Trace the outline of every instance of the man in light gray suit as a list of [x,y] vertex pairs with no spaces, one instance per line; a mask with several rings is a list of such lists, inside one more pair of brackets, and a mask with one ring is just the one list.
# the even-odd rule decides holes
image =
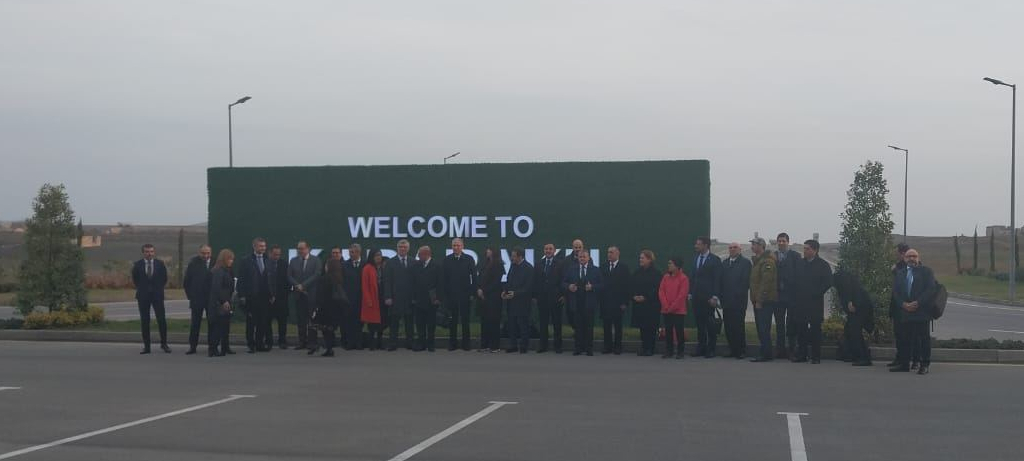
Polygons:
[[312,308],[315,304],[315,292],[317,280],[321,274],[322,267],[319,259],[315,256],[310,254],[309,244],[305,241],[299,241],[297,245],[298,256],[291,259],[288,269],[288,280],[292,290],[292,295],[296,309],[299,343],[295,350],[307,349],[307,330]]
[[389,351],[394,351],[397,347],[398,328],[401,321],[405,322],[405,345],[406,349],[412,349],[414,333],[412,302],[413,283],[411,269],[416,261],[409,255],[410,243],[403,239],[397,243],[397,255],[389,260],[384,269],[384,304],[388,306],[389,318]]

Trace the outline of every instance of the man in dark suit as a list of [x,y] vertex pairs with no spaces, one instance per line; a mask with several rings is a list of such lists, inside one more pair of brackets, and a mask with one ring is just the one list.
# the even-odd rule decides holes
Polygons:
[[267,321],[270,310],[270,302],[272,295],[272,280],[269,260],[266,254],[267,245],[265,239],[257,237],[252,242],[253,253],[243,258],[237,268],[239,301],[246,315],[246,340],[248,353],[265,352],[271,350],[265,345]]
[[390,259],[384,269],[384,302],[388,309],[389,315],[389,344],[388,351],[397,350],[399,325],[404,322],[405,326],[405,346],[408,350],[413,348],[414,327],[413,325],[414,317],[412,306],[413,283],[411,270],[415,262],[409,254],[410,245],[408,241],[404,239],[397,242],[397,255]]
[[601,293],[603,289],[603,282],[601,271],[591,263],[590,254],[582,250],[578,254],[578,263],[563,274],[562,288],[568,293],[569,304],[574,316],[574,357],[585,353],[589,356],[593,356],[593,334],[594,314],[599,305]]
[[441,263],[432,259],[432,249],[428,246],[421,246],[418,251],[418,258],[411,270],[413,282],[413,303],[416,326],[418,334],[418,342],[413,349],[417,351],[427,350],[434,353],[437,311],[443,300],[443,271]]
[[[560,275],[563,279],[567,273],[574,267],[578,270],[579,258],[579,253],[586,251],[585,243],[580,239],[574,239],[571,244],[571,250],[564,258],[560,270]],[[560,304],[565,306],[565,320],[562,324],[576,325],[575,321],[574,312],[570,307],[570,293],[563,288],[561,289]]]
[[[212,249],[206,244],[199,247],[198,254],[188,262],[183,281],[183,287],[187,298],[189,302],[190,314],[189,348],[185,355],[191,355],[196,353],[203,316],[209,301],[210,291],[210,271],[212,267]],[[212,319],[208,319],[208,344],[212,344],[211,332]]]
[[911,356],[919,354],[920,363],[917,373],[921,375],[929,373],[931,352],[929,325],[933,319],[934,301],[938,287],[932,269],[921,265],[918,250],[908,249],[904,254],[906,266],[898,271],[894,279],[893,294],[897,306],[901,309],[900,316],[904,335],[900,338],[904,343],[898,350],[898,364],[889,369],[893,372],[909,372]]
[[518,247],[511,250],[511,266],[507,276],[505,287],[502,293],[502,298],[507,304],[510,347],[507,352],[517,352],[524,354],[528,352],[530,334],[529,321],[533,291],[534,274],[532,265],[525,261],[525,253],[523,249]]
[[625,311],[631,300],[631,279],[628,266],[620,261],[620,252],[617,246],[610,246],[607,251],[607,264],[602,266],[601,270],[604,281],[604,289],[601,299],[601,315],[603,322],[603,345],[602,354],[614,353],[616,356],[622,353],[622,338],[623,316]]
[[342,337],[345,350],[362,349],[362,334],[361,311],[362,289],[361,283],[362,277],[362,270],[365,264],[361,258],[362,254],[361,246],[356,243],[352,243],[349,248],[349,259],[342,265],[343,271],[343,288],[349,301],[342,323]]
[[562,291],[561,285],[562,277],[563,258],[556,258],[554,244],[546,243],[543,250],[544,255],[535,265],[535,274],[534,289],[538,307],[539,333],[539,347],[536,353],[545,353],[548,349],[549,333],[548,329],[549,323],[553,328],[553,346],[556,353],[562,353],[562,330],[563,308],[560,300]]
[[280,349],[284,349],[288,347],[286,339],[289,310],[288,300],[292,285],[288,281],[288,260],[282,257],[283,251],[281,247],[275,244],[270,247],[268,268],[272,288],[269,313],[266,320],[264,343],[268,349],[274,346],[274,331],[272,322],[277,322],[277,343]]
[[748,301],[752,263],[741,254],[741,244],[733,242],[728,245],[729,257],[722,262],[721,295],[724,328],[730,352],[725,356],[740,359],[744,359],[747,346],[746,342],[745,323]]
[[792,361],[797,362],[807,362],[809,347],[811,364],[820,364],[822,333],[821,328],[824,318],[824,295],[832,286],[832,273],[830,265],[818,256],[820,246],[817,240],[808,240],[804,242],[803,258],[797,266],[795,281],[796,285],[796,299],[790,316],[794,319],[793,323],[797,330],[797,344],[798,350]]
[[[902,321],[902,307],[896,300],[895,291],[891,295],[889,314],[892,324],[897,354],[893,361],[887,365],[893,367],[899,365],[901,358],[905,352],[900,349],[910,342],[906,338],[904,325]],[[906,243],[900,243],[897,247],[898,259],[891,269],[893,277],[893,283],[895,286],[897,275],[907,267],[905,255],[910,248]],[[911,359],[916,361],[916,356]]]
[[778,301],[773,305],[773,314],[776,324],[776,346],[775,357],[781,359],[791,357],[795,349],[797,329],[792,325],[793,321],[789,314],[793,310],[796,296],[796,279],[797,266],[802,259],[801,255],[790,248],[790,238],[787,233],[783,232],[778,234],[776,241],[778,249],[775,253],[777,268]]
[[710,251],[711,241],[709,237],[702,236],[697,238],[694,248],[697,255],[694,260],[694,264],[689,276],[690,287],[694,318],[698,333],[698,346],[692,355],[697,356],[702,355],[706,358],[713,358],[715,354],[715,349],[717,330],[714,320],[714,310],[720,305],[721,273],[722,266],[721,259]]
[[449,351],[454,351],[460,346],[458,339],[459,326],[462,326],[461,346],[463,350],[470,351],[470,306],[477,282],[475,262],[473,258],[464,252],[464,241],[460,238],[454,238],[451,243],[452,253],[443,259],[444,300],[449,318]]
[[136,291],[136,298],[140,313],[140,319],[144,348],[140,354],[149,354],[151,350],[150,333],[150,309],[152,308],[157,320],[161,342],[160,349],[169,354],[171,350],[167,344],[167,328],[164,301],[164,291],[168,278],[166,266],[161,260],[155,258],[155,247],[151,244],[145,244],[142,248],[143,259],[135,262],[132,271],[132,278]]
[[315,256],[310,254],[309,244],[305,241],[299,241],[297,245],[298,256],[291,259],[288,269],[288,278],[296,311],[298,334],[298,344],[295,350],[307,350],[307,346],[309,322],[312,309],[316,301],[316,286],[323,269],[320,260]]

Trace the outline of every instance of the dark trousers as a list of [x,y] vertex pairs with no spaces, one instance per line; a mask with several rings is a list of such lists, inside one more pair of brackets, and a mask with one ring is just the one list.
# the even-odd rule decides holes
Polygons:
[[893,324],[894,334],[896,343],[897,353],[897,361],[902,362],[922,362],[921,352],[918,348],[914,348],[910,332],[910,324],[902,321],[898,318],[893,318]]
[[269,315],[269,299],[259,296],[246,299],[246,344],[249,349],[263,348],[265,345],[266,329],[269,323],[267,319]]
[[542,294],[538,299],[539,342],[539,350],[547,350],[548,346],[549,335],[548,326],[551,325],[553,330],[553,346],[555,351],[562,351],[562,343],[563,307],[558,301],[556,293],[550,294]]
[[861,316],[853,314],[848,314],[846,322],[844,326],[844,336],[847,352],[853,362],[865,361],[870,360],[870,354],[862,332],[864,324],[864,320]]
[[593,331],[595,308],[592,306],[586,306],[581,303],[576,306],[574,314],[575,325],[574,326],[574,351],[582,353],[593,351]]
[[317,332],[319,330],[322,334],[325,348],[329,350],[334,348],[336,341],[335,331],[336,327],[333,326],[323,328],[309,327],[307,339],[308,342],[307,347],[310,349],[314,349],[318,347]]
[[140,316],[141,329],[142,337],[145,349],[149,349],[151,345],[150,330],[150,309],[151,307],[157,321],[159,332],[161,345],[167,344],[167,325],[165,313],[165,307],[163,298],[158,299],[148,298],[137,299]]
[[[641,354],[652,354],[655,352],[657,331],[659,324],[659,312],[655,311],[649,313],[645,313],[639,321],[638,326],[640,331],[641,343]],[[654,310],[655,308],[645,306],[644,308]]]
[[663,314],[665,331],[666,355],[682,355],[684,351],[685,339],[685,329],[684,331],[685,318],[685,314]]
[[460,347],[459,340],[459,325],[462,329],[461,336],[461,348],[468,350],[470,347],[470,323],[471,319],[470,298],[470,294],[454,294],[452,299],[448,300],[446,304],[450,314],[449,325],[449,344],[450,348],[456,348]]
[[434,349],[436,327],[437,307],[429,304],[425,307],[417,306],[415,309],[415,319],[417,335],[418,339],[417,344],[417,348],[429,349]]
[[904,329],[904,350],[909,352],[900,360],[903,365],[909,365],[909,358],[912,357],[915,361],[919,361],[922,366],[930,366],[931,352],[931,338],[929,328],[929,322],[903,322],[902,325]]
[[405,312],[391,312],[389,320],[389,348],[398,348],[398,335],[400,323],[404,323],[405,341],[405,347],[409,349],[413,349],[414,331],[414,315],[412,310],[412,306],[405,306]]
[[510,313],[508,316],[509,342],[510,349],[518,348],[520,352],[528,351],[530,334],[529,329],[529,316],[524,314],[516,314],[514,315]]
[[746,344],[745,322],[747,306],[743,304],[742,308],[733,307],[723,308],[723,326],[731,355],[736,356],[742,356],[746,354],[747,342]]
[[308,344],[308,329],[312,305],[309,295],[299,292],[293,295],[295,303],[297,327],[299,347],[306,347]]
[[383,342],[383,335],[384,325],[380,323],[368,323],[366,324],[368,335],[368,344],[365,346],[371,349],[378,349],[382,348]]
[[758,339],[760,344],[759,353],[759,358],[772,358],[772,346],[771,329],[774,307],[778,304],[775,302],[763,302],[761,308],[754,308],[755,321],[757,328]]
[[286,343],[287,326],[289,310],[287,297],[277,297],[271,305],[269,314],[267,318],[266,333],[266,341],[268,346],[273,344],[273,322],[277,322],[277,341],[280,345]]
[[[192,301],[189,302],[190,312],[189,349],[194,350],[197,348],[203,316],[206,310],[206,302]],[[208,338],[210,333],[208,324]]]
[[358,300],[354,300],[353,302],[347,305],[345,311],[341,327],[344,331],[345,343],[344,345],[346,349],[359,349],[363,347],[363,325],[361,321],[361,304]]
[[622,346],[623,310],[617,306],[610,306],[602,310],[603,330],[603,352],[621,352]]
[[[798,308],[790,311],[790,318],[794,319],[791,326],[795,327],[797,336],[797,357],[802,358],[808,358],[808,352],[811,360],[820,360],[821,354],[822,326],[823,318],[819,315],[814,315],[803,311],[809,308]],[[815,306],[814,309],[821,309]]]
[[229,339],[231,316],[227,315],[216,314],[211,316],[207,313],[209,323],[208,330],[208,349],[215,353],[226,353],[230,348]]
[[787,346],[787,340],[790,349],[794,349],[796,345],[796,328],[788,328],[792,322],[791,316],[786,315],[791,313],[792,306],[789,301],[780,300],[774,303],[773,311],[776,327],[776,348],[780,350],[785,350]]
[[715,345],[717,341],[717,330],[713,323],[715,308],[705,299],[698,299],[694,296],[693,303],[694,307],[693,312],[698,334],[698,345],[694,355],[709,355],[715,353]]
[[502,307],[502,302],[499,292],[493,293],[485,293],[486,298],[483,300],[481,326],[481,349],[500,349]]

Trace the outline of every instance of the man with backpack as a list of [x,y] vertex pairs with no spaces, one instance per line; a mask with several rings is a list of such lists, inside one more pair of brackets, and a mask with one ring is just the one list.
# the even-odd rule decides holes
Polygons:
[[931,353],[929,323],[936,318],[935,300],[939,288],[931,268],[921,265],[918,251],[909,248],[905,254],[906,266],[898,271],[894,279],[893,296],[900,311],[900,319],[904,334],[901,339],[904,343],[898,350],[898,363],[889,370],[893,372],[910,372],[910,354],[920,355],[920,364],[917,373],[923,375],[929,372]]

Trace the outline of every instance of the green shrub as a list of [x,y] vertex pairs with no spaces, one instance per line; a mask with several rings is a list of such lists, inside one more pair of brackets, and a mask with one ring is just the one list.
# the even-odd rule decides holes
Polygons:
[[104,312],[102,308],[94,306],[90,306],[85,311],[77,311],[61,310],[50,312],[33,312],[24,317],[23,329],[40,329],[65,328],[96,324],[101,323],[104,319]]
[[932,339],[932,347],[936,348],[959,349],[989,349],[1012,350],[1024,350],[1024,341],[1018,340],[1005,340],[1001,341],[991,338],[980,340],[960,338],[952,339]]
[[6,319],[0,319],[0,330],[4,330],[21,329],[24,323],[24,320],[17,318],[10,318]]

